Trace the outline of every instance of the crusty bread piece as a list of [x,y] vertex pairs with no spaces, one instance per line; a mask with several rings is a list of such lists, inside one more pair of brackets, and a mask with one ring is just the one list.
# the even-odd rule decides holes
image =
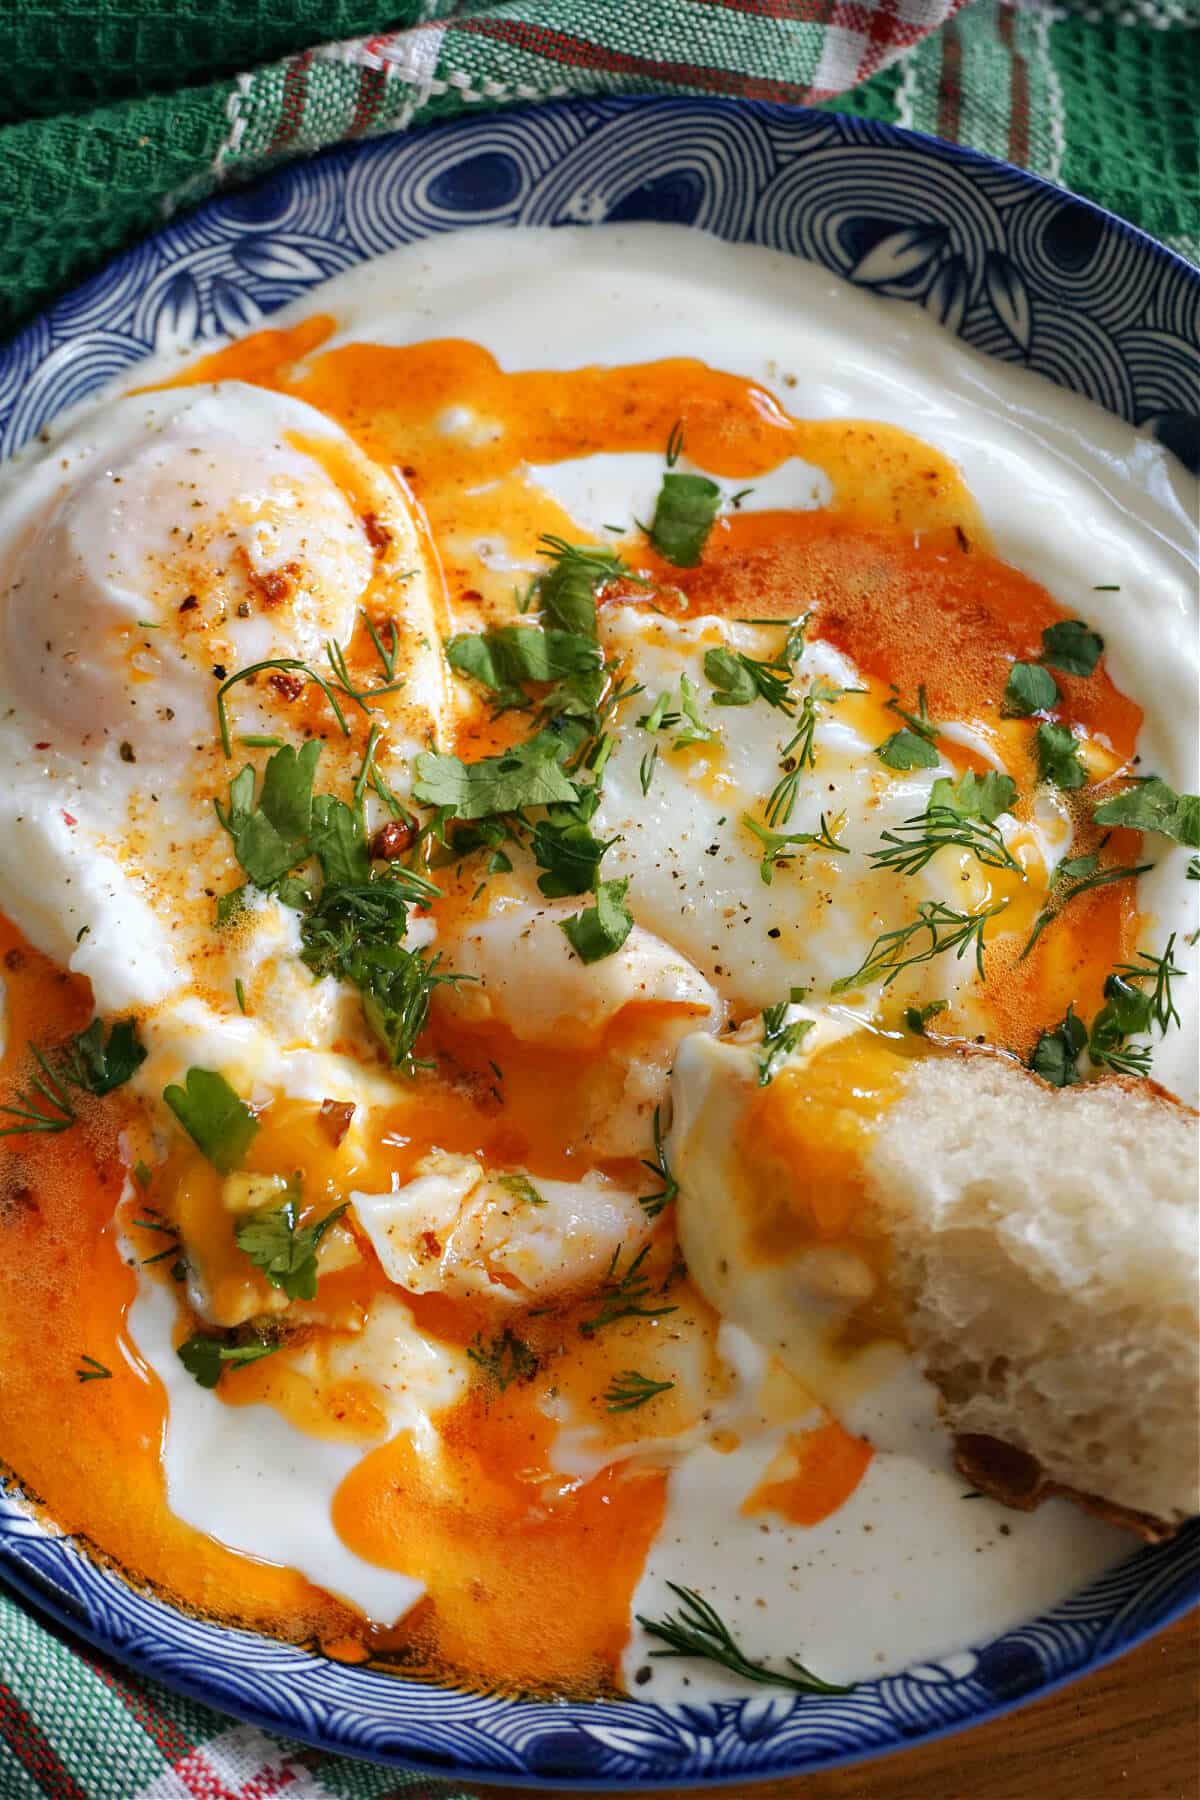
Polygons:
[[[963,1442],[968,1466],[977,1477],[988,1466],[986,1439],[1015,1448],[1041,1470],[1025,1501],[1059,1487],[1144,1517],[1142,1529],[1171,1528],[1200,1510],[1200,1233],[1197,1204],[1200,1121],[1194,1113],[1121,1082],[1091,1084],[1055,1091],[1013,1064],[993,1057],[932,1057],[915,1064],[901,1098],[883,1117],[867,1165],[880,1225],[890,1239],[895,1280],[905,1294],[912,1342],[943,1397],[948,1426]],[[996,1486],[1002,1493],[1015,1462],[999,1458]]]

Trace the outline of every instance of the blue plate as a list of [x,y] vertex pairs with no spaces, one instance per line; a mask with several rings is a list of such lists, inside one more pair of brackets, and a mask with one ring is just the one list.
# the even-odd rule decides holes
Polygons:
[[[31,324],[0,355],[0,452],[10,454],[57,415],[155,350],[247,328],[331,275],[414,239],[480,224],[551,225],[656,218],[787,251],[881,294],[925,307],[950,331],[981,351],[1031,368],[1155,434],[1195,469],[1200,465],[1200,272],[1122,222],[1023,173],[961,149],[854,119],[756,104],[654,99],[577,102],[495,114],[343,151],[284,170],[253,190],[216,199],[127,253]],[[795,1697],[765,1691],[744,1700],[669,1709],[641,1701],[553,1704],[447,1690],[330,1662],[306,1650],[186,1615],[46,1530],[12,1493],[0,1494],[0,1576],[32,1602],[117,1659],[226,1711],[324,1748],[450,1775],[572,1786],[710,1783],[791,1774],[891,1750],[992,1716],[1116,1656],[1200,1600],[1200,1521],[1162,1548],[1142,1550],[1077,1596],[998,1639],[860,1686],[846,1697]]]

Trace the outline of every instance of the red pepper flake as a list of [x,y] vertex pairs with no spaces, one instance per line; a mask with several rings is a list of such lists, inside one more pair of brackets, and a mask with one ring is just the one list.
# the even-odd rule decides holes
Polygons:
[[290,598],[302,575],[302,569],[296,561],[290,561],[277,569],[264,574],[250,573],[248,583],[258,596],[263,606],[268,609],[278,606]]
[[327,1098],[322,1101],[318,1117],[320,1127],[334,1148],[338,1147],[346,1136],[356,1109],[354,1103],[344,1103]]
[[379,827],[372,842],[371,853],[375,859],[394,861],[407,851],[416,840],[418,830],[415,826],[403,824],[398,821],[388,821]]
[[35,743],[34,748],[38,750],[45,750],[51,747],[50,741],[40,741]]
[[377,556],[381,556],[386,552],[392,541],[392,535],[389,529],[381,524],[376,513],[368,510],[361,515],[364,531],[368,541]]
[[67,825],[73,827],[78,824],[78,820],[73,815],[62,809],[62,816]]
[[302,677],[285,671],[274,671],[269,678],[269,685],[282,697],[289,700],[297,699],[302,692],[305,684]]
[[197,594],[189,593],[180,604],[178,610],[181,613],[197,609],[199,605]]
[[438,1259],[442,1254],[442,1244],[434,1233],[430,1230],[425,1230],[420,1235],[420,1240],[424,1254],[429,1260]]

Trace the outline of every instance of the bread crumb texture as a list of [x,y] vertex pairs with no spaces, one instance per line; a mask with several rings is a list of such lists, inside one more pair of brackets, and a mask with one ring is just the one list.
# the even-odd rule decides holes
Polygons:
[[1175,1525],[1200,1510],[1200,1232],[1197,1211],[1200,1121],[1192,1111],[1114,1083],[1091,1084],[1055,1091],[1005,1061],[980,1058],[926,1060],[914,1066],[902,1102],[884,1115],[868,1161],[872,1199],[891,1245],[894,1281],[903,1293],[915,1349],[943,1396],[948,1425],[957,1433],[989,1436],[1035,1457],[1049,1480]]

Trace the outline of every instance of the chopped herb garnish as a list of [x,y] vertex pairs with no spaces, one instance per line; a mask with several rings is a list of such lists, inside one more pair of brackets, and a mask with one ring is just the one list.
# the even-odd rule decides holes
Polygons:
[[1120,795],[1097,806],[1093,815],[1095,822],[1103,826],[1122,826],[1146,832],[1156,832],[1193,849],[1200,849],[1200,795],[1178,794],[1160,777],[1150,777],[1137,782]]
[[968,769],[955,779],[940,778],[934,782],[930,795],[930,806],[950,809],[965,818],[977,818],[991,824],[1003,813],[1012,810],[1017,798],[1016,783],[1006,774],[991,769],[982,777]]
[[302,1227],[298,1223],[299,1198],[289,1197],[281,1207],[255,1212],[239,1225],[235,1234],[238,1246],[261,1271],[271,1286],[282,1291],[291,1300],[312,1300],[316,1297],[318,1276],[317,1253],[322,1239],[331,1226],[346,1212],[348,1203],[342,1202],[316,1223]]
[[477,820],[540,805],[576,802],[580,792],[562,768],[563,742],[551,733],[545,732],[504,752],[468,764],[451,755],[426,751],[417,756],[414,796],[425,804],[447,809],[463,820]]
[[186,1073],[185,1086],[171,1085],[164,1090],[163,1098],[201,1151],[218,1170],[226,1174],[238,1165],[258,1131],[258,1119],[220,1073],[193,1066]]
[[639,1203],[648,1218],[657,1218],[664,1209],[675,1201],[679,1188],[667,1161],[661,1128],[661,1108],[656,1105],[653,1118],[654,1160],[642,1159],[642,1166],[661,1181],[661,1187],[653,1193],[639,1197]]
[[670,433],[666,451],[667,473],[663,476],[652,522],[647,535],[662,555],[677,567],[693,567],[698,563],[721,502],[721,489],[710,478],[697,474],[672,472],[683,448],[682,424],[677,422]]
[[615,1250],[598,1294],[599,1308],[593,1316],[580,1322],[579,1331],[589,1337],[613,1323],[628,1318],[660,1318],[678,1310],[675,1306],[647,1306],[643,1303],[652,1296],[652,1284],[642,1268],[651,1246],[645,1244],[622,1275],[617,1274],[622,1245]]
[[797,730],[784,746],[780,754],[780,765],[784,773],[769,797],[765,809],[766,822],[772,828],[789,823],[797,797],[799,777],[805,767],[816,767],[815,729],[819,719],[818,707],[820,703],[837,701],[846,694],[865,690],[844,688],[818,681],[802,699],[797,722]]
[[546,1205],[545,1199],[528,1176],[521,1173],[509,1173],[498,1177],[498,1184],[511,1194],[518,1203],[536,1206]]
[[480,1368],[487,1380],[502,1392],[515,1382],[528,1382],[536,1375],[539,1365],[537,1356],[531,1347],[507,1328],[488,1343],[478,1333],[467,1349],[467,1357]]
[[698,564],[721,503],[721,490],[717,483],[700,474],[667,472],[663,477],[649,533],[650,540],[663,556],[677,567],[693,567]]
[[248,883],[244,883],[217,898],[215,921],[218,928],[224,927],[241,914],[245,906]]
[[967,851],[986,867],[1021,872],[1021,866],[1009,850],[995,823],[966,816],[957,807],[935,804],[932,795],[926,811],[905,821],[894,831],[884,831],[880,847],[869,854],[875,867],[892,869],[904,876],[920,872],[942,849],[958,849]]
[[148,1054],[137,1037],[136,1023],[132,1019],[113,1024],[105,1041],[103,1023],[98,1017],[62,1045],[55,1060],[31,1043],[28,1048],[40,1072],[30,1076],[30,1090],[17,1090],[15,1102],[0,1106],[0,1112],[18,1122],[0,1128],[0,1137],[35,1132],[55,1134],[69,1129],[78,1118],[67,1091],[70,1086],[97,1097],[106,1096],[131,1078]]
[[621,948],[633,927],[633,919],[625,904],[625,897],[629,884],[629,878],[598,882],[595,903],[570,919],[561,922],[561,927],[576,953],[584,963],[589,964],[602,960]]
[[808,1016],[787,1023],[786,1019],[789,1003],[785,1001],[764,1009],[762,1014],[763,1024],[762,1054],[758,1064],[758,1086],[766,1086],[771,1082],[783,1061],[797,1049],[816,1021]]
[[240,977],[235,978],[234,986],[235,998],[240,1012],[245,1015],[247,1011],[244,987],[242,980]]
[[538,881],[539,890],[548,898],[566,897],[591,891],[596,887],[601,859],[618,838],[599,839],[591,831],[590,822],[599,806],[600,794],[597,785],[581,789],[577,803],[549,806],[544,818],[534,826],[530,846],[537,862],[544,871]]
[[538,552],[551,561],[552,567],[536,581],[536,594],[541,610],[549,626],[593,641],[597,638],[596,591],[612,580],[631,577],[632,573],[616,553],[603,546],[573,545],[559,537],[547,534],[539,541]]
[[1002,701],[1002,712],[1008,716],[1023,717],[1051,709],[1061,697],[1058,686],[1052,675],[1038,664],[1016,661],[1011,666]]
[[652,782],[658,758],[659,750],[656,743],[642,758],[639,765],[639,782],[643,796],[647,796]]
[[226,696],[236,684],[253,680],[259,674],[269,670],[292,674],[304,681],[316,684],[322,689],[344,736],[350,736],[350,730],[333,688],[326,678],[297,658],[267,659],[249,666],[223,681],[217,696],[218,719],[223,749],[227,757],[232,755],[232,738],[228,718]]
[[674,1380],[656,1381],[635,1370],[626,1370],[614,1376],[604,1395],[607,1410],[611,1413],[622,1413],[636,1410],[655,1397],[673,1389],[675,1385]]
[[760,879],[767,885],[771,885],[775,866],[792,858],[802,849],[815,847],[845,855],[849,854],[848,849],[839,842],[834,834],[844,826],[845,816],[839,813],[832,824],[822,812],[818,832],[781,833],[772,831],[746,814],[742,815],[742,822],[758,839],[765,849],[760,862]]
[[1173,1022],[1178,1027],[1181,1023],[1180,1016],[1174,1004],[1170,981],[1175,977],[1184,977],[1185,971],[1173,964],[1172,959],[1177,934],[1171,933],[1161,957],[1142,951],[1137,952],[1138,962],[1118,965],[1114,978],[1119,978],[1129,983],[1137,983],[1153,978],[1154,985],[1150,993],[1146,995],[1152,1020],[1164,1035]]
[[[1003,899],[973,914],[959,912],[940,901],[927,901],[919,903],[917,919],[877,937],[860,967],[850,975],[832,983],[831,992],[841,994],[882,975],[887,986],[906,968],[924,963],[952,949],[959,960],[973,948],[978,975],[985,979],[983,959],[985,930],[988,923],[1006,909],[1008,902]],[[910,953],[908,947],[915,941],[920,947]]]
[[511,625],[480,633],[464,633],[451,638],[446,645],[448,661],[455,670],[476,680],[495,694],[501,706],[522,706],[527,700],[524,684],[547,684],[563,680],[575,683],[581,699],[594,707],[603,678],[601,653],[593,637],[530,625]]
[[1082,620],[1059,621],[1043,631],[1043,661],[1072,675],[1086,677],[1092,674],[1104,649],[1103,639]]
[[906,1028],[915,1035],[925,1036],[927,1026],[931,1020],[948,1010],[949,1003],[945,1000],[937,1000],[919,1008],[911,1006],[906,1008],[903,1015]]
[[1048,722],[1038,724],[1034,739],[1040,777],[1063,790],[1071,791],[1086,785],[1088,780],[1086,771],[1079,758],[1079,742],[1069,728]]
[[776,1686],[800,1693],[843,1694],[853,1690],[819,1680],[794,1657],[786,1657],[789,1672],[775,1672],[761,1662],[750,1659],[737,1643],[721,1616],[697,1591],[669,1581],[665,1584],[680,1603],[679,1615],[668,1614],[659,1621],[637,1614],[637,1621],[648,1635],[669,1645],[667,1649],[650,1651],[649,1656],[695,1658],[715,1662],[750,1682]]
[[875,754],[888,766],[898,771],[936,767],[940,759],[934,747],[939,730],[928,714],[924,687],[918,687],[918,711],[914,714],[900,707],[897,693],[885,704],[905,720],[908,729],[898,731],[876,748]]
[[253,885],[267,891],[309,856],[313,809],[313,780],[322,745],[314,738],[297,751],[288,745],[273,753],[267,763],[259,796],[255,799],[255,770],[247,763],[230,784],[228,805],[213,802],[219,821],[233,840],[234,853]]
[[792,665],[785,652],[774,660],[759,660],[723,647],[714,647],[705,652],[703,663],[705,676],[714,690],[714,704],[721,706],[742,706],[752,704],[758,697],[790,717],[795,711],[795,703],[791,693]]
[[112,1371],[96,1359],[83,1352],[80,1359],[83,1366],[75,1371],[76,1377],[79,1382],[85,1382],[112,1378]]
[[1055,868],[1047,892],[1046,902],[1036,918],[1032,932],[1017,960],[1023,960],[1030,954],[1041,934],[1058,916],[1068,903],[1084,892],[1121,881],[1135,878],[1153,868],[1152,864],[1100,868],[1098,854],[1092,853],[1062,860]]
[[1066,1014],[1062,1022],[1052,1030],[1041,1034],[1034,1049],[1029,1068],[1056,1089],[1076,1084],[1081,1079],[1078,1067],[1078,1059],[1086,1045],[1088,1035],[1085,1025],[1074,1013],[1072,1005],[1068,1005]]
[[227,1368],[246,1365],[273,1353],[279,1346],[278,1342],[259,1340],[243,1343],[198,1332],[177,1347],[177,1356],[202,1388],[215,1389]]

